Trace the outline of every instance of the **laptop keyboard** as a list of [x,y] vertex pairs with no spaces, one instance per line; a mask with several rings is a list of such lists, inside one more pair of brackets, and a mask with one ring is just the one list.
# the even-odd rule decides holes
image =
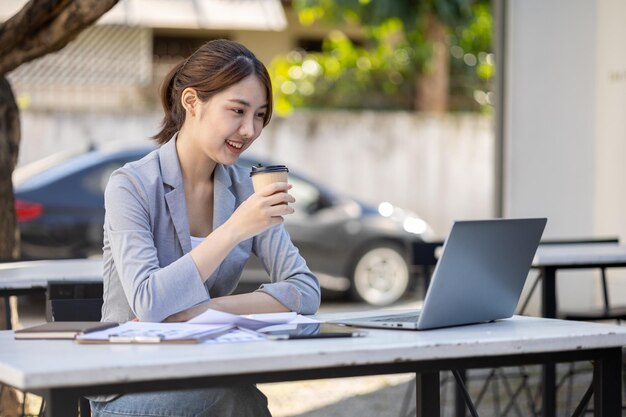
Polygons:
[[414,322],[418,320],[420,313],[415,311],[414,313],[410,313],[404,314],[394,315],[379,317],[372,318],[371,321],[376,322]]

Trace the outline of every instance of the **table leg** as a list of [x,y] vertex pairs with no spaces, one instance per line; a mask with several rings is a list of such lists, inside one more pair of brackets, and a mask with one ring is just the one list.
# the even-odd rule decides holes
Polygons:
[[621,404],[622,400],[621,396],[622,386],[622,348],[609,349],[602,358],[594,361],[594,377],[593,381],[594,387],[594,416],[599,417],[617,417],[621,416]]
[[542,268],[542,316],[545,318],[556,318],[557,314],[556,284],[556,269],[551,267]]
[[6,295],[2,297],[5,305],[5,312],[6,330],[12,330],[12,315],[10,301],[10,295]]
[[543,365],[542,380],[542,417],[555,417],[557,408],[556,403],[556,363],[550,363]]
[[[543,365],[542,380],[542,417],[556,417],[556,364],[552,363]],[[556,287],[556,268],[545,267],[542,271],[542,316],[545,318],[556,318],[557,312]]]
[[46,391],[43,395],[45,402],[45,417],[78,417],[78,404],[79,396],[67,391],[61,390],[51,389]]
[[429,372],[425,373],[416,373],[416,417],[440,417],[440,381],[439,372]]
[[[464,387],[457,382],[455,385],[455,417],[466,417],[466,405],[464,399],[464,393],[465,395]],[[467,380],[467,370],[460,370],[459,374],[462,381],[465,384]]]

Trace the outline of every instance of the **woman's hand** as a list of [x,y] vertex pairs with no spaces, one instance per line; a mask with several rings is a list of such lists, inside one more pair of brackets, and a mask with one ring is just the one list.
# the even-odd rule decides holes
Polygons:
[[295,212],[287,203],[292,203],[296,201],[287,191],[292,187],[287,183],[274,183],[266,186],[257,193],[252,194],[247,200],[242,203],[226,222],[216,229],[196,247],[191,250],[190,254],[204,283],[207,280],[229,253],[241,242],[259,234],[272,226],[283,222],[283,216]]
[[288,190],[292,188],[290,184],[282,182],[278,182],[267,185],[258,192],[253,194],[239,206],[226,223],[232,230],[240,241],[248,239],[275,225],[283,222],[283,216],[295,212],[287,203],[295,203],[295,198],[288,193]]

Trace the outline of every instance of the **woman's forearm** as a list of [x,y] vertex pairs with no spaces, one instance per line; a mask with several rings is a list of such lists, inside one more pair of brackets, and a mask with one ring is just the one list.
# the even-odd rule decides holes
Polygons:
[[256,292],[226,296],[213,299],[208,303],[208,308],[226,312],[233,314],[248,314],[263,313],[286,312],[291,311],[275,298],[268,294],[257,290]]
[[184,322],[200,314],[209,308],[233,314],[247,314],[262,313],[285,312],[289,311],[286,307],[270,295],[262,292],[254,292],[252,293],[240,294],[216,298],[207,303],[195,306],[172,315],[167,318],[164,322]]
[[197,247],[190,251],[190,254],[204,283],[239,242],[239,240],[226,224],[224,224],[216,229],[205,238]]
[[185,322],[207,310],[209,306],[208,302],[203,304],[200,304],[174,314],[166,318],[163,322]]

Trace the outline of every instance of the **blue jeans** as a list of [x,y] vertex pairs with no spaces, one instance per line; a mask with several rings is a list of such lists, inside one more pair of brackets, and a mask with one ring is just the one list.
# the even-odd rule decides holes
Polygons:
[[107,402],[90,401],[93,417],[110,417],[131,416],[156,417],[272,417],[267,407],[267,398],[253,384],[233,387],[204,389],[181,391],[171,391],[147,393],[129,394],[123,395]]

